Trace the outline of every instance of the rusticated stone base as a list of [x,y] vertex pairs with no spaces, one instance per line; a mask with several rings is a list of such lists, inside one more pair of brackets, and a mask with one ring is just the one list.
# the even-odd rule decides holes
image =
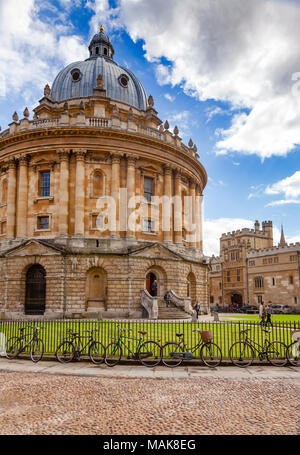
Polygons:
[[[189,291],[193,301],[197,300],[204,305],[208,304],[207,281],[207,265],[203,263],[203,258],[192,260],[190,256],[185,257],[158,243],[150,243],[132,247],[124,248],[124,241],[119,249],[115,248],[110,253],[105,245],[95,248],[72,248],[60,245],[54,241],[30,239],[13,248],[3,251],[0,257],[0,313],[4,313],[5,319],[13,317],[24,317],[26,298],[26,274],[32,265],[39,264],[44,268],[46,278],[45,319],[58,319],[62,317],[74,317],[99,319],[114,318],[138,318],[142,316],[141,294],[146,285],[146,275],[150,272],[155,274],[158,284],[158,295],[161,300],[167,290],[172,289],[179,297],[186,297]],[[99,291],[102,295],[90,297],[96,291],[92,289],[94,278],[101,280]],[[188,292],[188,278],[190,283]]]

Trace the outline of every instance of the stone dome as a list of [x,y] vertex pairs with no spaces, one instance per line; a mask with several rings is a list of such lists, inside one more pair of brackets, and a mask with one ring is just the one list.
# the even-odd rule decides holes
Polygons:
[[144,89],[138,78],[129,70],[117,64],[113,59],[114,52],[113,47],[107,35],[103,34],[103,28],[101,28],[99,33],[93,37],[89,46],[90,57],[84,61],[79,61],[72,63],[62,70],[56,77],[53,83],[50,96],[53,102],[60,102],[76,98],[93,96],[93,91],[97,84],[97,79],[100,73],[103,79],[103,87],[106,91],[106,96],[114,100],[124,103],[141,110],[146,110],[148,106],[146,94]]

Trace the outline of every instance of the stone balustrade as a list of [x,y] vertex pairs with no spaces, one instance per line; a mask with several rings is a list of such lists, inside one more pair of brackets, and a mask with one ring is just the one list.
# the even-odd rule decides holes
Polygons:
[[[115,126],[111,119],[102,117],[86,117],[85,115],[71,118],[67,113],[67,116],[63,115],[59,118],[46,118],[30,120],[24,119],[20,120],[19,122],[15,121],[10,124],[9,128],[0,133],[0,138],[8,137],[8,136],[27,131],[48,128],[77,127],[103,128],[108,129],[115,129]],[[199,155],[191,148],[182,143],[181,139],[177,135],[173,135],[169,130],[162,131],[151,127],[146,127],[142,125],[135,124],[134,128],[125,122],[122,122],[122,131],[128,131],[128,132],[153,138],[181,149],[196,159],[199,159]]]

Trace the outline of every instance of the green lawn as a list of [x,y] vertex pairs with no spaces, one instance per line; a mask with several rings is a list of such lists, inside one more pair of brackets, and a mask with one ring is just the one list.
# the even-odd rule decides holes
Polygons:
[[[279,314],[275,314],[270,316],[273,323],[288,322],[293,322],[300,323],[300,315],[294,315],[286,314],[288,315]],[[233,314],[225,315],[221,316],[221,319],[225,319],[231,318],[236,320],[247,321],[245,320],[252,322],[260,321],[259,315],[257,314],[253,315],[245,314],[237,314],[231,313]]]
[[[249,336],[257,342],[262,343],[264,339],[264,333],[261,328],[257,323],[257,316],[249,316],[243,317],[243,314],[239,321],[232,321],[216,323],[209,322],[209,323],[200,322],[196,323],[188,322],[133,321],[124,321],[120,322],[111,320],[95,321],[83,320],[38,322],[30,323],[33,325],[45,328],[40,333],[45,345],[45,354],[52,355],[54,354],[58,345],[67,335],[66,330],[71,329],[84,335],[88,335],[83,331],[94,328],[99,330],[96,336],[106,347],[118,334],[118,326],[125,328],[131,328],[133,332],[128,332],[131,337],[140,338],[139,330],[147,331],[147,335],[143,336],[145,340],[154,340],[163,345],[168,341],[178,341],[177,333],[184,333],[185,341],[189,348],[195,345],[199,338],[199,334],[192,332],[197,328],[204,330],[212,330],[213,334],[213,341],[221,347],[224,358],[228,358],[229,347],[235,342],[239,340],[241,330],[245,328],[250,328]],[[291,340],[291,331],[295,328],[300,328],[300,322],[298,317],[298,322],[279,319],[289,317],[280,315],[276,317],[276,322],[281,321],[272,330],[270,334],[270,341],[278,340],[282,341],[286,344],[290,344]],[[7,338],[19,334],[18,328],[26,326],[27,322],[20,322],[16,323],[0,321],[0,332],[4,333]],[[134,340],[124,340],[131,350],[135,353],[135,346],[137,342]],[[129,353],[123,345],[124,354],[126,357]]]

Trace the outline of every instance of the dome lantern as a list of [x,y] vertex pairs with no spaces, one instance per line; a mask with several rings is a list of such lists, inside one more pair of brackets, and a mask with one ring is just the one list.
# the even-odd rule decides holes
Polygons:
[[91,41],[89,46],[90,58],[96,58],[100,56],[111,59],[113,59],[114,51],[114,49],[111,42],[110,41],[109,37],[105,34],[104,33],[104,29],[102,25],[101,25],[99,33],[95,34]]

